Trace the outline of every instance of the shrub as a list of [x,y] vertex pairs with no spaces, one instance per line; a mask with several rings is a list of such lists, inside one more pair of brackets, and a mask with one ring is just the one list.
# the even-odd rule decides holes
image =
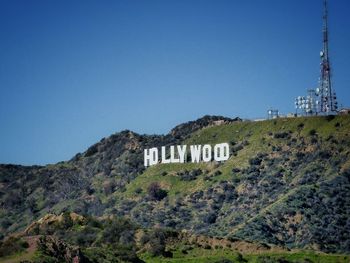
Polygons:
[[[96,247],[92,247],[87,250],[84,251],[84,252],[88,258],[80,261],[78,262],[136,262],[144,262],[138,258],[133,248],[134,247],[122,245],[115,245],[117,246],[102,247],[104,248]],[[61,262],[65,262],[67,261],[63,261]]]
[[98,145],[96,144],[94,145],[93,145],[90,147],[88,149],[85,154],[85,157],[89,157],[93,155],[98,152]]
[[279,132],[281,133],[276,133],[274,134],[274,138],[278,139],[279,138],[289,138],[290,136],[288,132]]
[[116,188],[116,184],[115,180],[108,180],[104,182],[102,186],[104,191],[105,195],[109,195],[113,193],[114,191],[115,186]]
[[211,250],[209,249],[213,248],[208,244],[206,244],[202,247],[205,249]]
[[302,129],[304,127],[304,123],[299,123],[301,124],[298,124],[297,128],[300,129]]
[[166,237],[167,237],[166,233],[167,232],[162,229],[156,228],[150,234],[148,239],[149,241],[149,252],[150,252],[152,256],[158,256],[163,255],[165,254],[166,242]]
[[63,218],[61,223],[60,221],[60,227],[63,229],[68,229],[72,227],[73,225],[74,224],[69,212],[64,212],[62,216]]
[[243,149],[244,148],[242,144],[237,144],[239,145],[235,145],[231,147],[231,152],[234,153],[235,153]]
[[245,259],[244,259],[241,253],[237,253],[237,255],[235,259],[237,262],[241,263],[245,262],[249,262]]
[[260,157],[256,157],[249,160],[249,162],[250,165],[257,165],[257,166],[261,164],[262,160]]
[[320,158],[326,160],[330,158],[331,158],[331,154],[327,151],[320,151],[319,154]]
[[311,129],[309,132],[309,135],[312,136],[316,135],[317,131],[315,129]]
[[301,152],[297,152],[296,155],[297,158],[299,159],[303,159],[305,155],[305,154]]
[[234,167],[232,170],[232,173],[239,173],[241,170],[238,168]]
[[216,172],[215,170],[214,176],[218,176],[222,174],[223,173],[219,170],[217,170]]
[[4,217],[0,222],[1,222],[0,225],[3,229],[6,229],[11,226],[13,222],[8,218]]
[[138,187],[140,188],[136,188],[135,191],[135,193],[138,194],[142,193],[143,189],[142,191],[142,188]]
[[206,223],[211,224],[215,223],[217,217],[216,213],[212,212],[208,214],[204,217],[203,221]]
[[162,189],[161,188],[159,184],[160,183],[154,182],[150,184],[147,190],[148,190],[148,195],[153,199],[159,201],[166,197],[167,195],[167,191]]
[[278,152],[282,150],[283,149],[279,146],[274,146],[273,144],[272,149],[272,151]]
[[184,170],[186,171],[183,171],[177,173],[177,174],[180,178],[181,180],[185,181],[189,181],[196,180],[198,176],[202,174],[203,173],[201,169],[195,169],[191,171]]
[[0,242],[0,257],[6,256],[23,251],[30,246],[29,245],[26,241],[25,241],[20,238],[16,237],[10,237],[8,238],[2,242]]
[[87,185],[85,189],[86,193],[89,195],[90,195],[94,194],[95,190],[89,185]]
[[311,142],[312,144],[316,144],[318,142],[317,138],[313,137],[312,139],[311,137]]
[[86,227],[82,229],[83,230],[77,233],[74,233],[73,237],[72,237],[76,244],[80,246],[91,246],[91,244],[93,244],[97,238],[98,232],[101,230],[88,226],[86,226]]
[[326,118],[327,121],[330,121],[334,119],[335,117],[335,115],[327,115]]
[[121,218],[113,218],[115,219],[108,220],[105,225],[102,235],[101,241],[112,244],[113,243],[118,243],[121,237],[121,236],[126,235],[127,231],[131,232],[135,231],[133,226],[128,220]]
[[188,254],[189,249],[190,250],[193,250],[193,247],[188,245],[185,245],[181,250],[182,253],[184,254]]

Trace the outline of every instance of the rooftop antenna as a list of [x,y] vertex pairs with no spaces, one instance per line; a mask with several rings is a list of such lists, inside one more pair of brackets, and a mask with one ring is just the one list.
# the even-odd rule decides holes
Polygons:
[[331,71],[329,59],[328,40],[328,9],[327,0],[324,0],[323,28],[323,48],[320,53],[321,61],[321,73],[319,87],[316,91],[316,94],[320,96],[319,107],[319,113],[327,115],[332,114],[336,114],[338,108],[337,106],[336,95],[332,88],[331,77]]

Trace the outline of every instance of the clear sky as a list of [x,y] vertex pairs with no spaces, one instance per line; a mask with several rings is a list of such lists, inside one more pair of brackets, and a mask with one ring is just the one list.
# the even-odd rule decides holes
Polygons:
[[[307,88],[316,88],[319,75],[319,52],[322,46],[322,0],[125,0],[121,1],[57,0],[0,0],[0,163],[31,164],[47,164],[69,159],[77,153],[85,151],[90,145],[115,132],[128,129],[141,133],[156,134],[166,133],[177,124],[198,118],[206,114],[248,118],[265,117],[268,107],[274,107],[285,113],[294,112],[294,97],[305,94]],[[350,47],[350,0],[330,0],[330,53],[333,70],[333,83],[341,104],[350,107],[349,75]]]

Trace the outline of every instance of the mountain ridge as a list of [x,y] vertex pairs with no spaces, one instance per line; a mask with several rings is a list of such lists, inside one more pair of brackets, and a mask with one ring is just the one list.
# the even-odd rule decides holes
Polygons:
[[[156,226],[170,228],[178,231],[185,230],[198,235],[204,234],[215,237],[245,240],[272,244],[288,248],[309,248],[333,253],[350,251],[350,222],[348,218],[350,211],[350,154],[349,150],[350,116],[331,116],[299,118],[285,118],[256,122],[212,116],[205,116],[196,121],[178,125],[166,135],[140,135],[127,130],[112,135],[93,145],[67,162],[61,162],[53,165],[28,167],[9,165],[0,165],[0,193],[1,215],[0,224],[2,232],[7,234],[22,230],[32,222],[49,213],[59,214],[66,211],[71,211],[79,214],[97,216],[113,215],[127,218],[144,227],[149,228]],[[213,144],[228,141],[231,149],[231,158],[223,163],[212,162],[208,163],[160,164],[146,169],[143,165],[143,148],[175,144]]]

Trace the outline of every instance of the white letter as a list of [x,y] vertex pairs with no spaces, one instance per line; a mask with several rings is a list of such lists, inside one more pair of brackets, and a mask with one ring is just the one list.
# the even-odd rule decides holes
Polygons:
[[190,146],[191,154],[191,159],[192,163],[197,162],[197,163],[200,162],[201,149],[201,145],[192,145]]
[[157,164],[158,160],[158,149],[156,148],[152,148],[148,150],[146,148],[144,151],[144,165],[145,167],[150,166],[156,164]]
[[204,162],[208,162],[211,161],[212,157],[212,154],[211,149],[212,151],[211,145],[210,145],[207,144],[203,146],[202,153],[202,158]]
[[186,147],[188,146],[184,145],[183,146],[177,145],[177,149],[179,154],[180,162],[180,163],[184,163],[185,161]]
[[166,159],[166,147],[164,146],[161,147],[162,157],[162,163],[170,163],[170,159]]
[[214,157],[215,161],[226,161],[229,157],[229,144],[227,143],[222,143],[214,146]]
[[180,159],[179,158],[175,158],[175,146],[170,146],[170,157],[171,155],[170,160],[170,162],[173,163],[179,163],[180,161]]

